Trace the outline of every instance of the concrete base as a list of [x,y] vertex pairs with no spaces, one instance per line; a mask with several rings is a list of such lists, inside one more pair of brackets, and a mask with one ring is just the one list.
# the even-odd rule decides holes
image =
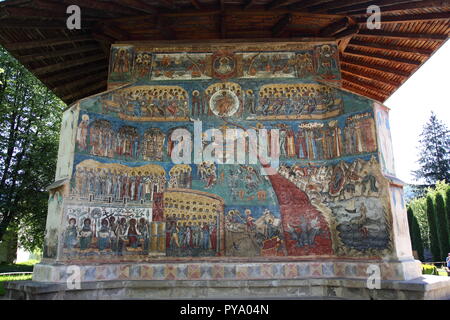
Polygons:
[[32,281],[10,282],[6,283],[6,299],[46,300],[51,299],[87,299],[91,300],[146,299],[224,299],[228,300],[241,299],[341,299],[364,300],[374,299],[401,300],[414,300],[450,299],[450,278],[425,275],[416,279],[404,281],[396,281],[382,280],[380,289],[368,289],[366,281],[361,279],[293,279],[271,280],[158,280],[95,281],[82,283],[80,290],[70,290],[64,283],[45,283]]

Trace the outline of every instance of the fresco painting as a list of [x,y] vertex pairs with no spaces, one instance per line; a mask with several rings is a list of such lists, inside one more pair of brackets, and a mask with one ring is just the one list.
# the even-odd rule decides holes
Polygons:
[[[74,150],[68,191],[63,198],[61,230],[56,236],[59,240],[58,260],[116,261],[156,259],[160,257],[167,259],[230,257],[358,257],[363,258],[382,257],[394,250],[389,182],[384,175],[390,167],[388,157],[393,157],[390,148],[383,145],[387,115],[369,99],[359,97],[317,80],[339,81],[340,76],[336,45],[331,43],[322,45],[312,44],[307,49],[278,52],[213,50],[201,52],[176,52],[112,45],[110,80],[127,84],[112,90],[84,99],[66,112],[75,112],[73,128],[63,129]],[[175,164],[171,157],[174,148],[189,141],[173,141],[171,137],[175,129],[185,128],[194,140],[194,121],[202,121],[202,140],[208,129],[217,129],[233,144],[236,136],[225,134],[230,129],[279,129],[280,164],[273,175],[260,162],[229,164],[217,160]],[[212,143],[203,139],[202,152]],[[193,149],[191,145],[187,150],[193,156]],[[248,139],[244,150],[248,151]]]
[[385,173],[390,176],[395,177],[395,167],[393,155],[393,151],[391,135],[390,127],[387,108],[376,103],[375,107],[376,113],[376,117],[375,119],[378,131],[378,136],[380,148],[380,162]]
[[111,48],[110,65],[108,82],[119,82],[124,83],[132,81],[132,76],[133,72],[135,51],[133,46],[112,46]]
[[175,53],[173,54],[156,54],[153,61],[152,74],[151,76],[152,80],[171,80],[194,79],[200,80],[201,79],[211,79],[211,64],[212,54],[194,53]]

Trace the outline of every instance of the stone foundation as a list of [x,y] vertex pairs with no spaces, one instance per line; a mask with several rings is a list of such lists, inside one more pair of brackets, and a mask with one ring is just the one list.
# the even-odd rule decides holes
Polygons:
[[[392,262],[384,261],[366,261],[360,260],[354,261],[326,260],[324,261],[290,261],[268,262],[206,262],[154,263],[119,263],[74,265],[79,267],[80,277],[81,282],[108,281],[161,280],[184,280],[217,281],[270,280],[324,278],[322,279],[342,278],[353,279],[366,281],[373,272],[370,267],[378,267],[380,280],[411,280],[421,276],[420,261],[414,260]],[[69,264],[37,264],[34,269],[33,280],[39,282],[66,283],[68,277],[75,273]]]
[[400,281],[382,280],[380,289],[368,289],[365,280],[361,279],[325,278],[260,280],[152,280],[134,281],[130,280],[116,281],[94,281],[81,283],[81,290],[68,290],[66,284],[60,283],[41,283],[33,281],[11,282],[6,284],[7,292],[6,299],[44,300],[51,299],[91,299],[105,300],[128,299],[224,299],[228,300],[241,299],[339,299],[366,300],[374,299],[401,300],[415,300],[450,299],[450,279],[443,277],[426,275],[415,279],[406,281]]

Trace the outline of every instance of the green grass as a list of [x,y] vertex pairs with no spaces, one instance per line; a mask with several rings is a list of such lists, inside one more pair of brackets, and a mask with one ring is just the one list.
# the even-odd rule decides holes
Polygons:
[[[38,260],[31,260],[17,264],[0,264],[0,273],[21,272],[32,272],[35,264],[39,262]],[[8,281],[31,280],[32,276],[31,274],[27,275],[12,275],[0,276],[0,296],[5,294],[5,290],[2,282]]]
[[5,294],[5,289],[3,285],[3,282],[8,281],[13,281],[26,280],[30,280],[32,279],[32,275],[30,274],[31,275],[27,275],[9,276],[0,276],[0,296]]

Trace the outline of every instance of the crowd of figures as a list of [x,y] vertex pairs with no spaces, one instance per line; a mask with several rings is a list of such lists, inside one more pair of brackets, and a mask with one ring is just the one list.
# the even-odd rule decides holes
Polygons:
[[375,197],[379,196],[380,192],[380,183],[377,179],[377,174],[379,171],[379,165],[373,156],[369,161],[358,159],[351,162],[346,162],[342,161],[335,165],[327,165],[315,167],[311,166],[306,167],[299,164],[290,166],[282,164],[278,170],[281,175],[291,181],[301,190],[305,191],[310,199],[319,201],[325,203],[329,203],[341,200],[347,200],[356,197],[366,197],[370,196]]
[[148,171],[142,169],[130,170],[131,168],[124,169],[118,168],[99,168],[78,166],[75,174],[71,193],[79,198],[90,199],[90,195],[95,199],[104,199],[111,198],[112,201],[116,201],[126,199],[129,201],[134,201],[149,200],[153,199],[153,192],[159,192],[164,188],[165,180],[164,174]]
[[284,124],[279,125],[280,153],[281,158],[294,159],[323,160],[336,158],[348,155],[375,152],[377,149],[375,128],[373,119],[369,117],[364,117],[360,118],[351,118],[347,119],[346,124],[343,130],[339,127],[338,122],[334,120],[327,122],[314,122],[299,124],[297,133],[293,129]]
[[170,171],[169,173],[170,177],[168,184],[168,188],[191,188],[192,184],[192,168],[188,165],[175,165]]
[[218,233],[218,223],[212,220],[206,221],[196,221],[192,218],[188,219],[183,216],[177,217],[175,214],[171,217],[166,217],[166,246],[168,249],[168,255],[208,255],[215,254],[217,249]]
[[148,129],[144,134],[142,141],[136,127],[128,126],[122,126],[117,132],[112,128],[112,124],[106,120],[95,120],[89,125],[88,117],[84,117],[83,121],[81,121],[77,132],[77,146],[79,151],[83,152],[87,152],[92,155],[111,158],[160,161],[163,161],[165,135],[160,129],[154,128]]
[[143,86],[119,90],[118,92],[112,94],[111,97],[105,96],[102,101],[103,113],[112,112],[116,112],[129,117],[160,118],[176,118],[189,116],[188,98],[188,94],[183,88],[176,86]]
[[280,142],[280,156],[283,158],[293,158],[315,160],[330,159],[342,156],[342,143],[341,130],[338,126],[336,121],[332,121],[327,123],[308,123],[299,125],[297,132],[283,124],[279,132]]
[[156,251],[161,250],[160,242],[163,242],[159,239],[164,236],[164,223],[147,221],[144,217],[138,219],[132,218],[127,220],[125,217],[119,218],[117,222],[115,217],[103,218],[98,227],[89,217],[79,221],[82,225],[77,225],[77,219],[73,217],[69,219],[69,224],[66,229],[64,235],[64,248],[70,253],[74,249],[78,249],[81,251],[86,251],[90,249],[96,249],[100,252],[106,252],[115,254],[119,256],[123,255],[127,251],[137,251],[141,254],[147,254],[151,251]]
[[346,123],[344,130],[345,152],[347,154],[357,154],[362,153],[373,152],[377,150],[377,145],[375,128],[375,124],[373,119],[371,115],[367,113],[347,118]]
[[246,110],[249,114],[259,116],[291,116],[314,115],[322,115],[336,110],[338,111],[342,110],[343,102],[336,89],[330,87],[318,85],[268,85],[260,88],[259,93],[259,97],[257,100],[250,96],[248,91],[246,98]]

